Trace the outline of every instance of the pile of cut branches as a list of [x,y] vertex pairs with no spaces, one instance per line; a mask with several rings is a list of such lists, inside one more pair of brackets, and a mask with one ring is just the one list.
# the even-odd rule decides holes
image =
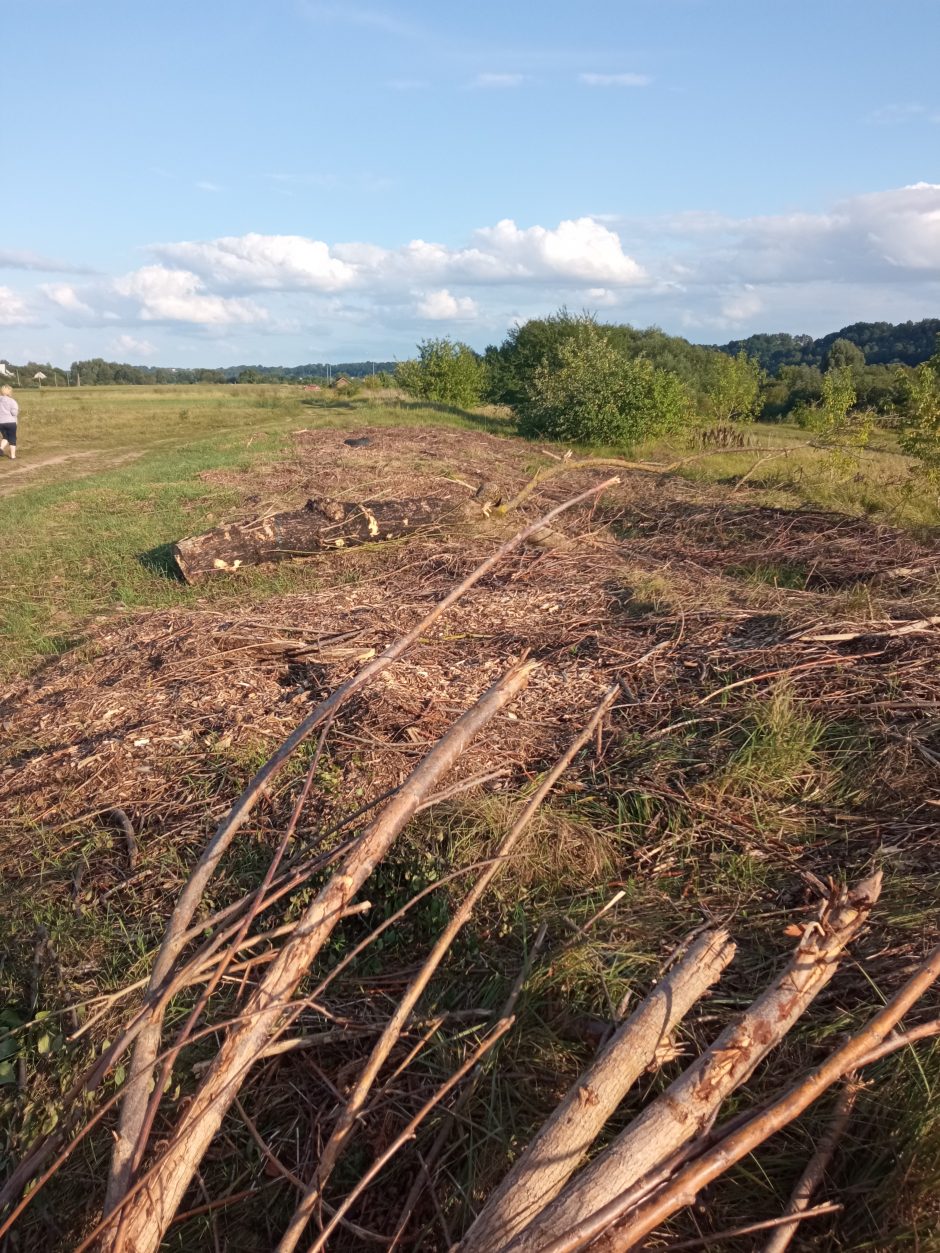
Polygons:
[[[278,1253],[301,1247],[316,1253],[337,1237],[394,1248],[406,1242],[417,1204],[433,1187],[433,1172],[459,1127],[462,1110],[486,1065],[513,1028],[516,1003],[542,958],[546,932],[541,927],[504,1003],[451,1034],[451,1069],[365,1160],[350,1151],[362,1118],[439,1034],[447,1015],[421,1019],[421,998],[481,899],[515,857],[520,840],[548,795],[579,755],[599,750],[606,729],[636,703],[620,679],[610,685],[533,791],[489,858],[450,876],[472,880],[431,947],[366,1032],[374,1043],[342,1089],[333,1084],[331,1127],[302,1178],[283,1164],[241,1102],[252,1074],[270,1058],[356,1038],[330,993],[340,973],[440,884],[423,889],[324,971],[322,959],[344,919],[368,914],[369,903],[357,897],[416,813],[453,795],[447,778],[474,738],[511,707],[539,667],[525,657],[510,666],[430,746],[396,784],[302,845],[297,836],[339,709],[416,644],[460,598],[554,519],[617,482],[610,479],[561,504],[517,533],[440,600],[422,620],[320,701],[257,772],[219,825],[180,893],[140,1002],[61,1099],[58,1125],[38,1136],[0,1189],[0,1239],[12,1230],[85,1137],[116,1116],[114,1146],[99,1218],[78,1240],[76,1252],[98,1245],[119,1253],[156,1251],[177,1219],[245,1196],[203,1197],[202,1167],[233,1111],[245,1123],[273,1178],[288,1180],[298,1197],[277,1238]],[[591,1158],[641,1074],[670,1055],[674,1030],[717,983],[736,952],[729,930],[712,926],[688,937],[649,994],[627,1018],[621,1013],[601,1049],[482,1205],[457,1244],[462,1253],[633,1249],[723,1174],[839,1084],[832,1130],[807,1166],[785,1213],[759,1222],[776,1228],[771,1247],[779,1250],[801,1222],[833,1208],[811,1205],[866,1065],[940,1032],[936,1019],[899,1034],[896,1026],[940,976],[940,948],[916,966],[884,1007],[770,1100],[719,1121],[727,1105],[835,976],[842,956],[878,903],[882,877],[876,872],[853,887],[821,883],[813,921],[798,927],[795,952],[770,985],[658,1096]],[[258,887],[222,908],[202,915],[211,881],[238,833],[283,768],[316,733],[316,743],[299,793]],[[417,1159],[413,1185],[388,1230],[368,1228],[362,1202],[389,1162],[412,1142],[421,1123],[446,1109],[433,1142]],[[184,1102],[173,1101],[173,1083],[185,1059],[197,1081]],[[445,1216],[439,1213],[438,1249],[455,1242]],[[88,1035],[93,1018],[72,1033],[75,1047]],[[101,1010],[107,1012],[135,990],[126,988]]]

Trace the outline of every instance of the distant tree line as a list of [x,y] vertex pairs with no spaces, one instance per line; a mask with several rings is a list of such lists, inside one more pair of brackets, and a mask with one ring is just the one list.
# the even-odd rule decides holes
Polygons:
[[[793,421],[813,431],[826,446],[844,448],[865,446],[876,423],[896,426],[903,445],[940,484],[940,354],[935,333],[931,352],[919,363],[869,363],[863,348],[845,336],[825,336],[825,354],[817,364],[791,363],[767,369],[743,340],[720,348],[696,345],[655,328],[640,330],[629,325],[600,323],[590,314],[573,314],[563,308],[555,314],[513,327],[500,345],[489,346],[483,355],[446,337],[422,341],[416,358],[399,364],[395,377],[400,387],[420,399],[469,409],[483,402],[509,407],[523,435],[575,444],[631,446],[644,439],[709,423],[720,426],[748,420]],[[940,330],[940,321],[916,324],[920,331]]]
[[762,368],[775,375],[783,366],[798,366],[825,367],[831,350],[837,340],[847,341],[859,349],[866,365],[904,365],[912,367],[927,361],[935,353],[940,327],[940,319],[932,318],[896,324],[885,322],[857,322],[820,338],[783,333],[754,335],[718,346],[721,351],[734,355],[742,350],[759,361]]
[[[390,361],[377,362],[314,363],[289,367],[253,366],[241,365],[222,368],[177,368],[128,364],[94,358],[72,362],[67,369],[54,366],[48,362],[8,363],[12,376],[18,378],[19,387],[69,385],[152,385],[175,384],[185,385],[246,382],[274,384],[279,383],[318,383],[325,386],[330,380],[342,377],[366,381],[375,376],[385,386],[391,385],[397,363]],[[37,373],[46,376],[40,380],[34,379]]]

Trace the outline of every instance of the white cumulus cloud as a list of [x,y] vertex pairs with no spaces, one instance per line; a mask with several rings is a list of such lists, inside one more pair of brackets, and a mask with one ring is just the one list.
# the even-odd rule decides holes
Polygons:
[[186,270],[174,270],[161,265],[150,265],[142,268],[114,281],[114,292],[137,303],[139,317],[145,321],[185,322],[211,326],[254,323],[266,320],[266,312],[247,300],[227,298],[207,292],[199,276]]
[[331,255],[330,248],[325,242],[296,235],[266,235],[250,233],[239,237],[225,237],[207,242],[182,242],[157,245],[150,250],[162,260],[182,266],[217,285],[237,289],[304,289],[337,291],[355,282],[356,272],[351,266]]
[[519,228],[512,219],[504,219],[495,226],[476,231],[481,252],[503,268],[506,277],[575,280],[601,286],[632,285],[644,281],[645,275],[641,265],[625,253],[618,234],[591,218],[562,221],[555,230],[542,227]]
[[470,283],[540,283],[571,280],[609,287],[643,282],[643,269],[625,252],[617,234],[591,217],[563,221],[556,227],[519,227],[511,218],[475,232],[468,247],[453,247],[417,238],[393,250],[366,242],[330,243],[306,237],[251,234],[202,242],[186,242],[157,244],[150,249],[164,264],[196,274],[210,287],[232,291],[282,290],[387,292],[431,284]]
[[52,304],[67,313],[87,317],[94,317],[94,311],[89,304],[82,300],[73,286],[69,284],[62,283],[58,284],[42,284],[39,289]]
[[419,316],[433,320],[464,320],[474,318],[479,310],[477,304],[472,298],[455,296],[445,288],[427,293],[416,305]]

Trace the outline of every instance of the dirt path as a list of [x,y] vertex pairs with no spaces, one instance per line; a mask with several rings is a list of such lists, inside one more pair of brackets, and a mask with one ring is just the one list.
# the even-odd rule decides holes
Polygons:
[[0,468],[0,497],[5,497],[34,484],[31,476],[37,472],[78,461],[83,463],[79,466],[70,466],[70,478],[79,478],[135,460],[142,455],[143,450],[126,452],[114,454],[105,450],[82,450],[74,452],[65,452],[32,458],[28,455],[19,457],[14,463],[5,458]]

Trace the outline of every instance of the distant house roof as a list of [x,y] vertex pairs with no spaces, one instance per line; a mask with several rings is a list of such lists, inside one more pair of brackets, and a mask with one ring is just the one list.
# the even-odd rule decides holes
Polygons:
[[341,387],[348,386],[350,382],[349,378],[344,375],[339,375],[333,382],[333,387]]

